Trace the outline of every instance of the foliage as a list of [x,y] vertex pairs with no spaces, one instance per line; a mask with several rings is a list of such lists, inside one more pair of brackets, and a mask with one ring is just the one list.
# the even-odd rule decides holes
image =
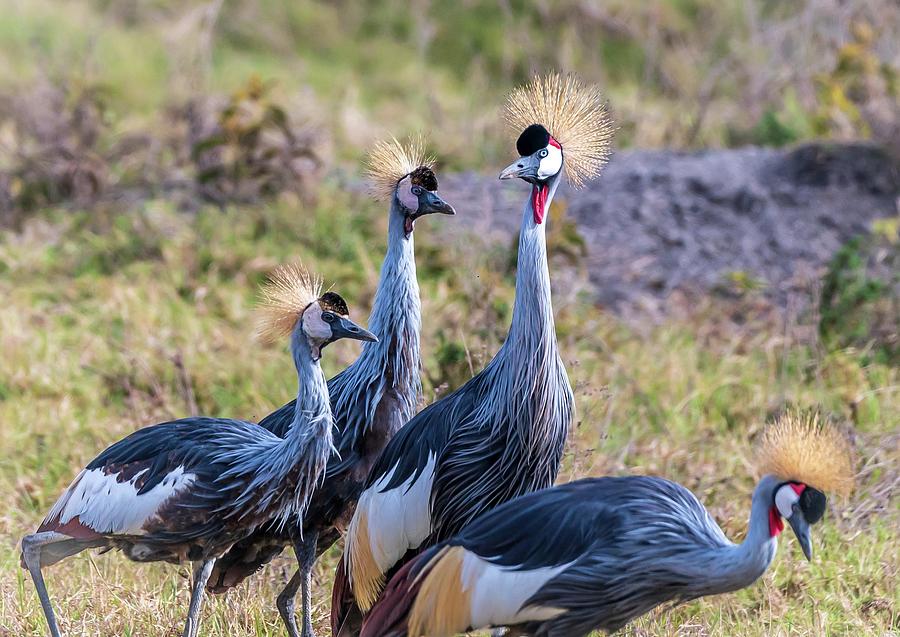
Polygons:
[[106,188],[111,178],[108,162],[109,152],[103,145],[102,132],[105,127],[106,107],[102,90],[97,86],[80,86],[67,83],[56,85],[44,82],[22,95],[13,94],[0,97],[0,110],[6,117],[0,116],[0,224],[10,225],[17,220],[17,211],[27,212],[69,200],[81,206],[91,205]]
[[[292,126],[287,111],[271,99],[271,86],[265,84],[256,76],[252,76],[245,86],[235,92],[217,114],[216,122],[211,126],[196,122],[191,151],[197,185],[203,197],[217,203],[232,201],[247,202],[289,191],[306,198],[311,198],[322,167],[319,151],[312,130]],[[185,111],[195,116],[200,109],[193,105]]]
[[329,143],[326,135],[313,135],[313,128],[295,123],[285,107],[272,99],[270,87],[254,76],[227,101],[213,96],[197,97],[164,110],[152,127],[123,131],[108,107],[107,92],[100,84],[44,82],[23,93],[0,94],[0,130],[0,225],[15,226],[26,216],[55,205],[97,210],[128,205],[160,191],[186,208],[196,208],[200,199],[223,205],[230,202],[251,202],[288,193],[311,203],[317,180],[321,175]]
[[871,358],[887,364],[900,365],[900,268],[900,245],[896,238],[896,219],[892,231],[883,223],[885,235],[873,234],[854,238],[840,249],[830,263],[824,279],[821,293],[819,330],[824,342],[832,347],[856,347],[866,352],[866,359]]
[[859,19],[852,22],[849,29],[850,41],[840,47],[837,52],[833,68],[817,77],[818,91],[818,107],[815,117],[818,133],[822,135],[833,135],[839,138],[875,137],[884,140],[896,152],[900,151],[900,89],[898,85],[898,68],[880,58],[878,51],[880,29],[865,19]]
[[887,145],[898,138],[896,27],[900,10],[892,0],[847,3],[834,0],[776,3],[759,0],[655,0],[648,2],[566,0],[540,3],[469,0],[462,5],[431,1],[374,0],[366,3],[321,0],[220,2],[158,0],[149,3],[76,0],[69,2],[0,0],[5,18],[0,39],[0,90],[18,89],[43,74],[79,76],[106,86],[111,109],[132,123],[141,118],[159,126],[158,113],[171,103],[182,103],[201,95],[234,94],[252,74],[276,82],[270,93],[275,103],[314,102],[327,137],[336,140],[338,157],[355,159],[375,138],[421,130],[432,132],[445,163],[454,168],[475,168],[508,152],[509,145],[498,129],[497,108],[506,92],[533,72],[554,69],[573,71],[605,88],[618,129],[618,146],[714,146],[744,143],[790,143],[793,139],[869,137]]

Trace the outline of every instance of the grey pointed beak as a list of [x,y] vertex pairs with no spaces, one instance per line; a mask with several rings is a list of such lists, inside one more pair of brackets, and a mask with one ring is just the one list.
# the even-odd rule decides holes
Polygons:
[[539,162],[535,161],[533,157],[520,157],[501,172],[499,176],[499,180],[504,180],[516,178],[531,179],[536,179]]
[[425,193],[420,201],[419,208],[420,213],[418,216],[435,213],[449,215],[455,215],[456,213],[452,205],[446,202],[435,192],[425,191]]
[[331,325],[332,335],[332,340],[337,340],[342,338],[346,338],[368,342],[377,342],[378,338],[372,333],[358,325],[348,318],[342,317],[338,317],[340,318]]
[[792,515],[787,519],[801,546],[801,548],[807,560],[811,562],[812,556],[812,545],[810,531],[810,527],[799,507],[800,506],[794,505]]

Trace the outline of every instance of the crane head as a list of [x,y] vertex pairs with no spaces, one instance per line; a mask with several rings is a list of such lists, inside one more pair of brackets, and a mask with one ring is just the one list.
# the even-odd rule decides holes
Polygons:
[[783,528],[782,517],[787,520],[799,542],[807,561],[812,559],[812,544],[810,532],[810,526],[818,522],[823,517],[826,506],[826,496],[820,491],[803,483],[790,481],[781,484],[775,489],[770,517],[770,532],[774,535]]
[[423,135],[415,135],[404,144],[394,138],[377,142],[370,151],[367,158],[367,174],[372,194],[378,199],[391,203],[392,210],[402,215],[403,225],[407,238],[412,234],[416,219],[424,215],[435,213],[453,215],[456,211],[437,194],[438,184],[434,171],[434,159],[425,154],[426,141]]
[[563,162],[563,155],[562,148],[558,141],[554,139],[542,124],[530,124],[520,135],[516,143],[516,147],[520,157],[501,172],[499,179],[506,179],[519,178],[536,185],[544,183],[556,175],[562,170]]
[[322,350],[329,344],[339,339],[346,338],[369,342],[377,342],[378,338],[373,334],[352,321],[349,317],[349,311],[346,303],[342,297],[336,293],[329,291],[320,296],[317,300],[309,304],[303,312],[300,323],[303,331],[309,343],[315,359],[320,358]]
[[302,265],[297,263],[280,266],[275,269],[267,283],[263,286],[258,327],[259,335],[265,340],[271,342],[280,337],[291,335],[292,344],[303,337],[308,341],[314,360],[321,358],[321,351],[327,344],[343,338],[374,342],[379,341],[374,335],[350,320],[348,307],[342,296],[330,291],[323,293],[321,279],[309,273]]
[[511,131],[519,134],[517,149],[521,158],[502,173],[501,178],[518,177],[535,184],[535,180],[545,180],[558,174],[563,166],[561,151],[565,150],[565,169],[569,182],[576,188],[599,174],[609,155],[610,144],[614,131],[605,103],[598,86],[584,83],[575,76],[552,73],[545,76],[537,77],[509,93],[504,111],[506,122]]
[[809,528],[823,517],[826,506],[825,492],[843,494],[849,493],[853,486],[855,476],[852,447],[849,439],[836,425],[822,419],[817,411],[788,410],[767,427],[761,438],[759,453],[761,473],[767,474],[774,483],[769,511],[769,530],[772,538],[783,529],[782,518],[787,520],[796,536],[807,559],[811,559],[812,549]]
[[399,211],[404,217],[404,229],[407,237],[413,232],[415,222],[418,218],[428,214],[437,214],[455,215],[455,209],[437,194],[438,183],[435,174],[429,165],[421,165],[398,181],[395,191],[395,195]]

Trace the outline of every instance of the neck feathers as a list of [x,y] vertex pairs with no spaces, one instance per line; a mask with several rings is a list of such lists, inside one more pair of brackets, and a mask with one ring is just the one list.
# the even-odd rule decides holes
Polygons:
[[323,473],[332,450],[332,415],[326,382],[318,361],[314,358],[302,329],[299,325],[292,335],[291,349],[298,375],[298,391],[293,422],[284,439],[269,435],[249,445],[245,439],[234,439],[233,447],[223,452],[222,457],[227,458],[232,468],[220,477],[224,481],[232,481],[239,494],[228,507],[228,514],[244,516],[252,512],[261,523],[276,519],[283,525],[294,516],[303,516]]
[[[298,376],[298,391],[293,424],[286,438],[291,440],[291,432],[295,431],[298,425],[302,427],[309,427],[309,422],[321,419],[331,421],[332,415],[327,384],[319,363],[313,356],[305,336],[301,334],[299,326],[293,338],[291,347]],[[329,440],[331,436],[331,430],[329,426],[326,433]]]
[[718,551],[705,570],[704,589],[699,595],[715,594],[737,590],[751,585],[766,571],[774,558],[777,546],[777,538],[770,533],[769,516],[777,480],[767,475],[759,483],[753,494],[748,532],[744,541],[738,545],[729,544]]
[[[507,339],[484,373],[492,378],[484,384],[496,395],[496,401],[490,401],[494,431],[503,429],[509,440],[509,449],[527,449],[533,465],[526,467],[530,477],[534,479],[536,488],[550,485],[555,479],[568,428],[574,409],[574,400],[564,366],[558,352],[554,322],[544,224],[536,222],[531,196],[524,208],[520,234],[516,281],[516,293],[511,326]],[[545,203],[545,212],[549,207],[559,181],[558,176],[549,182]]]
[[298,375],[298,391],[293,423],[284,439],[269,459],[272,474],[279,477],[283,495],[287,501],[280,519],[283,524],[292,514],[303,515],[311,499],[314,489],[325,470],[327,461],[333,449],[332,434],[333,419],[327,384],[319,363],[313,356],[306,338],[298,333],[291,344]]
[[420,372],[421,368],[420,347],[421,309],[414,254],[413,235],[407,236],[404,227],[404,215],[394,197],[391,205],[387,252],[381,269],[379,282],[367,327],[380,338],[377,343],[364,343],[361,355],[342,375],[345,381],[335,396],[334,412],[344,421],[345,430],[343,436],[357,439],[365,434],[375,422],[376,410],[385,393],[392,393],[401,412],[396,422],[405,423],[414,413],[421,390]]
[[420,318],[420,303],[415,260],[413,234],[407,236],[404,227],[404,217],[395,198],[391,205],[387,251],[381,268],[379,284],[376,293],[368,326],[380,339],[379,343],[365,345],[365,351],[373,349],[389,339],[380,337],[387,336],[398,330],[397,325],[399,318],[400,328],[403,328],[403,319],[414,319],[417,334]]
[[[546,215],[559,184],[559,174],[547,184],[533,187],[532,193],[524,208],[520,233],[516,283],[516,294],[511,327],[507,343],[514,343],[533,352],[537,349],[549,348],[556,352],[556,342],[546,241]],[[540,206],[540,211],[534,206]]]

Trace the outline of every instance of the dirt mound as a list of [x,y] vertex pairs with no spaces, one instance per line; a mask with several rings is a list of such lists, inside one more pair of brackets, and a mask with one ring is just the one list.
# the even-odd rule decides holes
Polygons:
[[[897,215],[900,192],[900,166],[883,151],[868,145],[807,145],[790,150],[755,148],[693,152],[655,151],[625,151],[615,154],[600,179],[579,192],[564,186],[556,200],[567,206],[567,217],[576,223],[587,244],[589,275],[600,303],[618,310],[658,308],[675,289],[724,289],[736,284],[763,288],[772,299],[783,303],[792,289],[808,289],[838,248],[855,235],[867,232],[873,219]],[[464,227],[506,241],[517,226],[526,186],[501,183],[495,177],[471,174],[448,175],[442,182],[442,191],[468,219],[466,224],[445,224],[452,233]]]

